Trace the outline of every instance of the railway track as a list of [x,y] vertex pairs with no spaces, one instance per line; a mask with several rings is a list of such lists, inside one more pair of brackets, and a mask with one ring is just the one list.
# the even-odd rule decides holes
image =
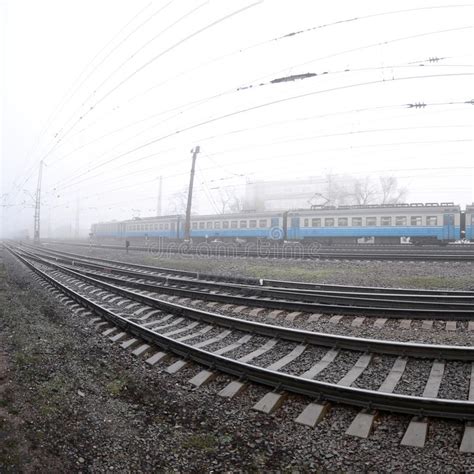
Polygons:
[[179,276],[212,281],[220,281],[253,285],[291,289],[338,291],[345,292],[384,293],[391,293],[423,295],[434,296],[451,296],[455,297],[466,296],[474,296],[474,290],[438,290],[403,288],[367,287],[347,285],[326,284],[267,279],[236,277],[231,277],[192,271],[146,265],[97,257],[52,249],[39,246],[23,245],[23,247],[34,251],[38,251],[56,256],[72,257],[76,262],[80,259],[108,265],[113,265],[125,269],[129,268],[146,273],[153,273]]
[[[279,281],[273,281],[274,286],[223,282],[198,279],[198,275],[173,277],[166,273],[170,270],[151,267],[138,268],[120,262],[92,259],[48,251],[41,254],[67,264],[73,264],[75,268],[86,268],[94,271],[79,270],[94,277],[117,284],[124,284],[139,289],[163,293],[186,298],[237,306],[243,308],[253,307],[292,312],[351,315],[370,317],[411,318],[417,319],[460,320],[471,321],[474,317],[474,294],[455,292],[451,294],[425,293],[409,293],[393,292],[388,289],[385,293],[365,291],[362,287],[357,291],[342,291],[307,288],[297,288],[281,287]],[[37,251],[30,256],[39,256]]]
[[[329,250],[325,248],[315,247],[306,248],[295,245],[274,249],[263,247],[259,249],[234,247],[224,245],[220,246],[213,246],[206,244],[190,247],[183,244],[172,245],[165,247],[151,244],[146,246],[134,245],[129,246],[129,251],[140,251],[158,254],[174,254],[229,257],[245,258],[296,259],[317,259],[356,260],[383,260],[394,261],[398,260],[411,261],[474,261],[474,251],[457,249],[447,251],[443,248],[434,250],[405,249],[389,250],[383,249],[371,250],[363,249],[359,250],[339,249]],[[124,245],[75,243],[54,241],[53,244],[78,246],[79,247],[90,247],[125,251]]]
[[[165,370],[172,373],[192,361],[207,367],[190,381],[198,387],[220,371],[237,377],[219,393],[223,396],[234,396],[247,382],[256,382],[273,388],[253,407],[267,412],[280,403],[286,392],[298,393],[314,399],[297,418],[298,422],[314,426],[326,411],[330,402],[346,404],[362,408],[347,432],[363,437],[369,434],[377,409],[416,416],[409,424],[402,443],[415,445],[426,438],[427,416],[451,418],[468,421],[474,420],[474,347],[419,344],[348,337],[297,330],[228,317],[162,300],[149,292],[109,283],[59,264],[21,255],[10,247],[9,251],[55,289],[74,301],[75,309],[85,307],[105,320],[96,322],[104,334],[117,341],[122,339],[124,347],[133,347],[137,356],[151,349],[147,362],[151,365],[163,359],[167,351],[181,357]],[[467,422],[461,446],[462,451],[474,451],[474,428]],[[457,384],[452,383],[453,376],[457,378]]]

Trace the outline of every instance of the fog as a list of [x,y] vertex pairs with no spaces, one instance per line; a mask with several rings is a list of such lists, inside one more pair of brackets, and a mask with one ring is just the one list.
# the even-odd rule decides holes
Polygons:
[[178,212],[189,181],[192,148],[199,145],[194,192],[193,213],[209,214],[221,212],[227,194],[244,200],[246,186],[256,181],[303,180],[314,177],[316,193],[321,192],[329,178],[370,180],[375,185],[381,177],[394,176],[410,202],[453,202],[463,206],[474,201],[473,120],[472,88],[474,69],[472,20],[474,5],[404,0],[396,2],[352,1],[316,2],[308,0],[223,1],[114,1],[4,0],[0,5],[2,39],[1,191],[2,237],[26,230],[32,235],[34,203],[40,161],[44,162],[41,201],[41,236],[86,236],[92,222],[156,215],[159,181],[162,176],[161,212]]

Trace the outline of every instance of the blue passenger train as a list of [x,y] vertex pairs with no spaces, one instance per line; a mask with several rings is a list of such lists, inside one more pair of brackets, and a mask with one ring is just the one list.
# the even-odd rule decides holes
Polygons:
[[[255,241],[259,240],[280,241],[296,241],[304,243],[318,242],[323,244],[342,243],[399,243],[404,241],[416,244],[427,244],[432,243],[443,244],[463,239],[474,241],[474,204],[467,206],[465,211],[452,203],[402,204],[354,206],[314,206],[310,209],[285,211],[247,212],[232,214],[210,215],[192,215],[190,234],[193,241]],[[184,215],[172,215],[171,216],[153,217],[93,224],[91,234],[95,240],[117,239],[140,240],[155,240],[159,238],[173,240],[181,240],[184,236]]]

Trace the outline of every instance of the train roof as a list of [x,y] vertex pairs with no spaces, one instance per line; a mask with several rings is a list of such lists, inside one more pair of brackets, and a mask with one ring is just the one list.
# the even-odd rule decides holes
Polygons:
[[352,205],[328,206],[319,206],[315,205],[311,206],[311,210],[318,209],[342,210],[345,209],[387,209],[410,208],[424,208],[441,207],[460,208],[460,206],[456,205],[452,202],[440,202],[442,203],[433,202],[423,203],[416,202],[412,203],[403,203],[381,204]]

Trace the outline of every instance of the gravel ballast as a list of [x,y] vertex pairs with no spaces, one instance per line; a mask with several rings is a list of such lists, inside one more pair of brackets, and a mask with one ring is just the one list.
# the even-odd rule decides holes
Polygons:
[[[251,410],[252,405],[269,390],[252,384],[243,395],[233,400],[225,400],[215,394],[232,379],[221,375],[210,384],[196,390],[187,381],[200,369],[193,365],[172,376],[163,372],[169,363],[152,368],[102,337],[86,324],[85,318],[70,312],[33,283],[31,275],[17,264],[13,267],[8,261],[9,279],[3,278],[1,295],[4,312],[0,336],[10,362],[8,377],[18,396],[12,401],[9,415],[20,419],[17,444],[8,455],[7,464],[12,471],[47,469],[52,472],[86,472],[217,471],[334,471],[469,471],[474,469],[474,458],[458,452],[463,427],[462,423],[433,420],[425,449],[401,447],[400,441],[411,417],[381,414],[373,433],[367,440],[350,437],[344,433],[359,410],[336,405],[315,429],[295,424],[293,420],[310,400],[290,395],[284,405],[271,416]],[[13,456],[20,449],[29,452],[24,456]],[[33,362],[24,357],[34,354]]]

